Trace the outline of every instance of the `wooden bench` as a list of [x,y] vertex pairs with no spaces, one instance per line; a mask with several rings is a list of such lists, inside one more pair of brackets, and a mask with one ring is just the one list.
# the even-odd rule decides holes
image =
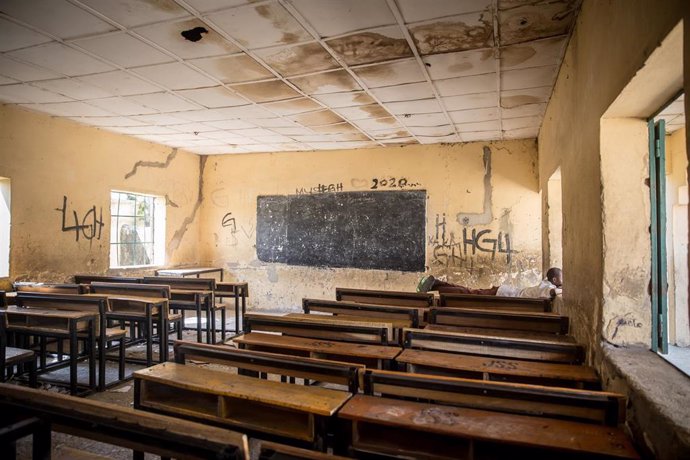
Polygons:
[[426,308],[433,306],[434,302],[434,295],[430,293],[373,290],[344,288],[336,288],[336,300],[372,304],[415,307]]
[[90,284],[93,282],[122,283],[139,283],[142,278],[136,277],[116,276],[102,275],[80,274],[75,274],[74,277],[74,282],[77,284]]
[[[281,376],[281,381],[286,382],[286,377],[290,377],[292,384],[295,377],[303,379],[307,382],[311,380],[345,386],[352,393],[357,393],[359,386],[358,371],[364,368],[362,365],[304,357],[291,356],[283,354],[238,349],[223,345],[212,345],[181,341],[176,341],[174,345],[175,361],[180,364],[185,364],[186,360],[199,360],[234,367],[241,371],[251,371],[263,377],[267,374],[276,374]],[[245,372],[239,372],[243,375],[250,375]]]
[[17,367],[17,373],[21,375],[23,366],[28,366],[29,372],[29,383],[31,387],[37,387],[36,372],[36,356],[33,350],[17,348],[8,346],[7,335],[7,319],[5,315],[0,314],[0,370],[3,374],[0,374],[0,382],[6,381],[8,376],[11,377],[15,366]]
[[15,283],[13,286],[16,292],[33,292],[42,293],[65,294],[70,294],[77,295],[86,293],[88,290],[87,286],[82,284],[54,284],[32,283]]
[[385,305],[367,304],[354,302],[325,300],[315,299],[303,298],[302,302],[302,306],[304,313],[320,312],[321,313],[329,313],[335,316],[347,316],[351,317],[358,316],[368,318],[374,321],[400,321],[408,327],[417,328],[420,324],[420,309],[413,307],[405,307]]
[[367,322],[340,320],[336,318],[324,316],[299,314],[292,314],[285,316],[258,314],[246,314],[244,330],[249,333],[253,331],[278,332],[284,335],[359,343],[386,345],[393,337],[393,326],[389,323]]
[[552,307],[552,303],[551,299],[545,298],[529,298],[479,295],[467,294],[459,294],[441,293],[439,297],[439,306],[444,307],[451,307],[511,311],[534,312],[550,312]]
[[[182,314],[182,324],[184,324],[185,311],[193,311],[196,315],[196,321],[197,341],[201,343],[203,339],[202,328],[202,311],[204,311],[206,316],[206,334],[208,343],[215,343],[215,310],[214,291],[216,287],[216,280],[212,278],[192,278],[161,276],[155,277],[143,277],[141,281],[144,284],[166,285],[170,287],[170,309],[176,310],[180,310]],[[222,328],[226,327],[223,323]]]
[[41,452],[48,455],[33,458],[49,458],[51,447],[50,430],[59,431],[75,436],[135,450],[135,458],[143,458],[143,451],[167,458],[205,459],[212,458],[222,459],[249,460],[248,440],[246,435],[237,432],[171,417],[139,411],[129,408],[92,400],[71,397],[51,392],[28,389],[14,385],[0,384],[0,406],[3,414],[19,414],[21,418],[32,417],[38,419],[47,430],[47,436],[34,436],[34,453]]
[[588,389],[595,390],[600,389],[600,382],[595,370],[589,366],[531,361],[443,352],[422,350],[406,349],[396,357],[397,363],[405,366],[408,372],[451,376],[475,379],[534,384],[538,385]]
[[[110,343],[115,341],[119,342],[119,380],[124,380],[125,364],[125,330],[117,327],[108,327],[107,318],[111,311],[111,307],[107,297],[103,296],[72,295],[26,292],[19,292],[16,298],[17,306],[22,307],[89,312],[97,314],[96,335],[96,340],[98,347],[99,370],[98,375],[99,382],[98,387],[101,392],[105,389],[106,347]],[[46,346],[45,337],[41,340],[39,357],[42,369],[46,369]],[[81,338],[85,338],[82,333]],[[69,353],[73,353],[71,348]]]
[[581,364],[584,360],[584,348],[578,344],[555,341],[522,339],[449,332],[434,331],[423,329],[403,329],[403,347],[407,349],[418,349],[496,357],[560,363]]
[[434,307],[429,310],[428,320],[429,324],[477,328],[504,329],[540,333],[567,335],[569,330],[569,318],[555,313],[509,311],[468,308],[440,307]]
[[614,427],[541,417],[500,413],[483,410],[408,401],[363,395],[356,395],[348,401],[338,413],[338,419],[350,422],[352,455],[380,454],[406,458],[462,459],[485,458],[578,459],[639,459],[638,455],[624,432]]
[[192,366],[187,366],[174,363],[165,363],[134,372],[135,394],[134,407],[215,424],[236,427],[248,432],[271,436],[314,447],[320,450],[326,449],[326,423],[352,394],[347,392],[311,386],[303,386],[265,380]]
[[363,371],[363,383],[364,393],[370,395],[382,395],[386,397],[411,398],[424,402],[428,402],[517,414],[541,416],[614,426],[625,423],[625,398],[622,394],[564,388],[558,388],[512,383],[497,382],[409,373],[374,370]]
[[304,449],[278,443],[265,441],[260,441],[257,446],[258,454],[258,460],[345,460],[348,458],[316,451]]
[[380,368],[391,368],[394,358],[400,353],[401,348],[397,346],[374,345],[333,341],[253,332],[233,338],[232,341],[240,348],[260,351],[264,351],[317,358],[349,363],[363,364],[367,367]]

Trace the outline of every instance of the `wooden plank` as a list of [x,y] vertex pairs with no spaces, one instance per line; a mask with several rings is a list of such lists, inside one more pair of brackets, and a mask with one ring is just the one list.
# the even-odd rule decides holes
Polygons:
[[533,312],[492,311],[474,308],[463,308],[442,307],[438,308],[431,308],[429,312],[429,323],[433,324],[470,327],[481,327],[499,329],[505,329],[556,334],[567,334],[569,326],[568,317],[553,313]]
[[434,298],[433,294],[429,293],[406,292],[400,291],[388,291],[344,288],[336,288],[336,300],[340,301],[361,302],[361,303],[387,305],[421,307],[429,307],[433,305]]
[[257,446],[258,454],[258,460],[346,460],[346,457],[343,457],[316,451],[299,448],[292,446],[265,441],[260,441]]
[[417,329],[403,329],[403,347],[488,356],[566,363],[581,363],[584,359],[584,350],[582,345],[553,341],[510,338],[485,335],[445,332]]
[[457,294],[441,293],[439,297],[439,306],[444,307],[453,307],[483,309],[531,312],[547,312],[551,311],[551,299],[541,298],[508,297],[500,296],[489,296],[469,294]]
[[316,299],[303,298],[302,302],[303,312],[308,313],[316,312],[329,313],[341,316],[351,316],[370,317],[379,319],[402,320],[410,322],[409,327],[418,327],[421,321],[424,317],[425,308],[385,305],[367,304],[354,302],[336,301]]
[[436,373],[466,377],[517,382],[536,383],[543,385],[560,386],[569,385],[574,386],[597,387],[599,380],[595,370],[589,366],[539,362],[510,359],[500,359],[489,357],[421,350],[406,349],[396,358],[397,362],[402,363],[415,372]]
[[133,283],[116,283],[92,282],[89,287],[91,293],[111,295],[130,295],[140,297],[170,298],[170,287],[166,285],[145,284]]
[[[423,453],[430,444],[428,436],[437,436],[439,441],[446,441],[449,447],[453,447],[453,441],[459,441],[457,447],[461,447],[461,440],[468,440],[474,443],[475,447],[468,446],[467,453],[482,449],[482,444],[510,445],[516,448],[524,447],[557,452],[635,459],[640,457],[623,431],[613,427],[521,415],[505,414],[489,411],[397,400],[356,394],[339,412],[338,418],[353,421],[353,446],[385,453],[406,454],[399,449],[401,445],[411,446],[419,452],[423,458],[430,458]],[[462,450],[446,451],[445,458],[459,458]],[[393,444],[392,440],[384,435],[397,436],[398,444]],[[407,455],[415,457],[414,451]]]
[[566,343],[576,343],[574,337],[567,335],[557,335],[557,334],[500,329],[472,327],[453,326],[433,324],[428,324],[423,328],[430,331],[451,332],[478,335],[487,335],[497,337],[501,337],[544,341],[548,341]]
[[411,373],[367,369],[363,374],[364,394],[391,396],[421,400],[442,404],[520,414],[543,416],[616,426],[625,422],[625,397],[620,394],[607,392],[490,381]]

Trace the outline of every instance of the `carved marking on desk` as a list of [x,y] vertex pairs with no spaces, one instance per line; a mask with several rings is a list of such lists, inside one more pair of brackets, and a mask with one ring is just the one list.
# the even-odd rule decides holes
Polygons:
[[513,370],[517,369],[517,364],[508,361],[498,360],[491,360],[483,363],[482,366],[491,368],[507,370]]
[[460,421],[460,417],[458,413],[449,409],[446,409],[438,407],[432,407],[430,408],[424,409],[412,419],[413,423],[420,425],[427,425],[438,424],[452,426],[458,424]]

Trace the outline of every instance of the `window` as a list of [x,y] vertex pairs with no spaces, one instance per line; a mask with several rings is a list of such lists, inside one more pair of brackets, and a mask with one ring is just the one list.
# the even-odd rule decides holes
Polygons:
[[0,277],[9,277],[9,263],[10,241],[10,179],[2,177],[0,177]]
[[111,191],[111,239],[110,268],[160,265],[164,265],[165,239],[165,201],[160,197],[121,191]]

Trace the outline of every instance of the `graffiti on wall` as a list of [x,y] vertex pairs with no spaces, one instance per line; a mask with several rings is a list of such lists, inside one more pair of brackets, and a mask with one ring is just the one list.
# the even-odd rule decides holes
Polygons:
[[[60,212],[62,221],[61,230],[64,232],[74,232],[75,237],[75,241],[79,241],[80,237],[90,240],[96,239],[100,241],[104,225],[101,207],[98,213],[95,205],[90,208],[80,219],[79,214],[75,209],[69,212],[67,204],[67,197],[63,195],[63,200],[62,207],[54,209]],[[68,214],[73,221],[73,225],[68,225]]]
[[497,235],[493,229],[464,226],[458,235],[453,231],[447,231],[447,222],[445,214],[441,215],[436,215],[434,236],[429,237],[428,243],[432,246],[432,264],[446,266],[463,266],[473,262],[475,258],[484,254],[490,257],[491,261],[504,260],[507,265],[511,264],[512,254],[516,252],[511,245],[510,234],[499,231]]
[[341,182],[339,183],[322,184],[320,183],[311,187],[301,187],[296,189],[296,195],[315,194],[343,192],[343,183]]

